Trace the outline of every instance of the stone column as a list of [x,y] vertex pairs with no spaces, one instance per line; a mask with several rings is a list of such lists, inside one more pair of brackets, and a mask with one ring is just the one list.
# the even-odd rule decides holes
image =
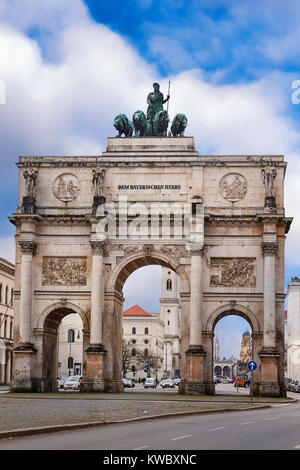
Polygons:
[[19,241],[22,253],[21,266],[21,282],[20,305],[20,343],[25,344],[31,344],[31,338],[32,334],[31,329],[31,321],[32,299],[32,263],[33,257],[36,253],[37,243],[33,241]]
[[190,287],[191,291],[190,304],[190,344],[188,350],[186,351],[187,361],[187,374],[186,393],[205,393],[204,377],[204,373],[203,369],[204,365],[204,358],[205,354],[202,343],[202,268],[203,248],[191,251],[191,266]]
[[21,266],[21,282],[20,305],[20,325],[19,334],[20,338],[19,342],[14,349],[14,365],[13,378],[9,389],[14,392],[23,392],[32,391],[31,364],[32,354],[36,354],[36,350],[31,342],[32,333],[31,328],[32,294],[32,269],[33,255],[35,255],[37,248],[37,243],[34,241],[20,241],[19,243],[22,251]]
[[277,242],[262,242],[262,250],[264,258],[264,317],[263,340],[263,346],[260,353],[261,363],[261,382],[259,386],[259,394],[266,396],[280,396],[280,389],[278,381],[278,360],[279,354],[276,348],[276,287],[275,283],[276,277],[276,260]]
[[104,391],[104,360],[106,353],[103,347],[102,340],[102,327],[103,317],[104,295],[103,272],[103,259],[106,249],[106,244],[102,241],[91,241],[92,257],[91,296],[91,309],[90,332],[90,346],[85,350],[86,356],[86,371],[84,379],[82,383],[82,391]]
[[276,310],[275,301],[275,259],[277,248],[277,243],[271,243],[263,242],[262,246],[262,250],[264,257],[264,326],[263,345],[264,349],[276,349],[275,336],[276,329],[275,320],[275,314]]
[[90,341],[91,345],[97,345],[103,349],[102,344],[102,317],[104,301],[103,269],[103,258],[105,251],[105,242],[99,241],[91,241],[92,255],[92,270],[91,293],[91,314],[90,337]]

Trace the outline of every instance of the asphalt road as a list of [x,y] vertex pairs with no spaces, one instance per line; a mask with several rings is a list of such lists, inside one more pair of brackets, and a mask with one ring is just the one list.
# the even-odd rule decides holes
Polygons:
[[300,401],[294,403],[275,405],[268,409],[237,412],[216,413],[203,415],[177,418],[169,418],[117,425],[109,425],[82,430],[54,433],[29,437],[4,439],[0,441],[0,450],[117,450],[243,450],[287,450],[300,449]]

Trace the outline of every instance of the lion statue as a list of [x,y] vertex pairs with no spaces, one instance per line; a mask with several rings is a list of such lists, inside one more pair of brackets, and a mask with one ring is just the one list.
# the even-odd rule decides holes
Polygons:
[[184,136],[184,131],[187,125],[187,119],[185,115],[181,113],[178,113],[174,118],[172,122],[171,128],[171,132],[174,137],[180,137]]
[[145,113],[143,111],[137,110],[133,115],[133,123],[136,137],[143,137],[149,135],[150,135],[149,124],[146,117]]
[[114,126],[117,130],[120,133],[115,137],[121,137],[123,133],[126,137],[132,137],[133,133],[133,123],[129,120],[125,114],[119,114],[114,120]]
[[167,130],[169,122],[169,118],[168,114],[166,110],[162,110],[155,114],[154,121],[153,120],[154,134],[157,136],[167,136]]

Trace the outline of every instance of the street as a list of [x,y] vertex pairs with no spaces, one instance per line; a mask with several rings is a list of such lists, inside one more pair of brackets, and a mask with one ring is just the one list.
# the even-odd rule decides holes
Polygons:
[[[271,408],[260,410],[240,411],[168,418],[114,425],[109,425],[76,431],[61,432],[28,437],[4,439],[0,441],[0,450],[94,450],[152,450],[250,450],[285,450],[300,449],[300,400],[294,403],[274,404]],[[294,398],[300,397],[294,394]]]

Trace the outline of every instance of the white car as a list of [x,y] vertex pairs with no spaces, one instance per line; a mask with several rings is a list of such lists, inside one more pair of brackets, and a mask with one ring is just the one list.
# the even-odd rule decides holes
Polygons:
[[63,385],[64,390],[80,390],[80,384],[82,377],[83,376],[70,376],[65,380],[64,387]]
[[147,378],[144,383],[144,387],[145,389],[148,388],[153,388],[153,389],[157,387],[156,383],[156,379],[154,378]]
[[126,388],[131,388],[135,387],[135,384],[129,379],[124,378],[122,379],[123,383],[123,386]]
[[175,388],[175,384],[173,380],[171,379],[165,379],[161,381],[161,387],[164,388]]

